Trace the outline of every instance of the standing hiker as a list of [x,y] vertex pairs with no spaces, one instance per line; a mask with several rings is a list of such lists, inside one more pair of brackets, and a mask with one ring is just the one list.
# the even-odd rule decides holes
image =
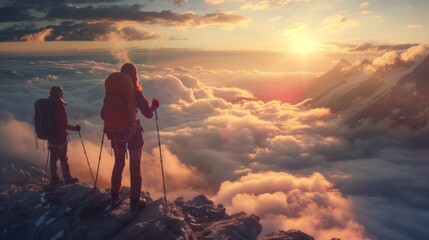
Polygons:
[[52,115],[53,134],[49,136],[48,140],[50,152],[50,164],[51,182],[56,183],[60,182],[57,171],[57,161],[60,160],[62,173],[65,183],[68,184],[76,183],[79,179],[77,177],[73,177],[70,172],[70,168],[68,163],[67,150],[68,141],[67,137],[68,133],[67,130],[80,131],[80,126],[78,125],[73,126],[68,124],[67,115],[64,107],[68,105],[64,100],[64,95],[63,88],[59,86],[53,86],[50,90],[50,94],[48,99],[51,105],[53,114]]
[[[143,142],[143,129],[136,115],[138,108],[143,115],[148,119],[152,118],[154,112],[159,106],[159,102],[154,97],[151,106],[143,95],[143,90],[138,77],[136,65],[129,63],[125,63],[121,68],[121,72],[111,74],[105,81],[106,95],[102,111],[101,116],[104,121],[104,130],[111,141],[111,145],[115,153],[115,162],[111,178],[111,206],[117,206],[118,204],[123,170],[125,165],[125,159],[126,149],[128,149],[130,158],[130,178],[131,182],[130,201],[130,207],[132,211],[139,209],[146,206],[146,201],[140,198],[142,180],[140,167]],[[124,134],[124,127],[120,127],[119,121],[128,122],[129,130]],[[129,85],[132,88],[129,92],[127,88]]]

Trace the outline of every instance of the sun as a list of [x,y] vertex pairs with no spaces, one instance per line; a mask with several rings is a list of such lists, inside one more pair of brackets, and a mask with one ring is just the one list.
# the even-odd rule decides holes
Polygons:
[[314,41],[307,36],[303,35],[295,35],[297,36],[293,36],[289,39],[289,43],[290,51],[295,53],[302,54],[311,54],[316,52],[317,50],[317,42]]

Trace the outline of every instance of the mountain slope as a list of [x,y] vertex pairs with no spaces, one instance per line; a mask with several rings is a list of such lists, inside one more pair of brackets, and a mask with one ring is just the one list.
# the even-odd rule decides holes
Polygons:
[[[24,169],[18,168],[11,164],[0,165],[0,193],[0,239],[65,239],[74,240],[89,239],[93,240],[118,239],[200,239],[215,240],[219,239],[240,240],[257,239],[262,230],[262,226],[259,222],[259,217],[242,212],[228,215],[222,205],[216,205],[204,195],[200,195],[188,201],[180,198],[168,203],[168,213],[165,212],[164,199],[160,199],[153,201],[147,193],[142,192],[142,196],[148,201],[147,207],[140,211],[131,212],[129,204],[129,188],[124,187],[121,193],[121,203],[114,209],[108,206],[110,192],[97,188],[95,205],[92,205],[92,188],[86,185],[78,184],[53,186],[42,183],[44,172],[30,166]],[[277,239],[302,240],[314,240],[311,236],[296,230],[282,231],[259,237],[264,240]]]
[[378,99],[356,114],[349,122],[355,124],[359,121],[366,118],[372,118],[377,121],[388,117],[393,120],[393,126],[401,124],[404,124],[415,130],[422,128],[426,125],[429,117],[428,106],[429,108],[429,55],[411,72],[403,76],[396,85],[383,96]]
[[393,64],[386,66],[375,66],[367,60],[362,61],[361,63],[355,66],[349,65],[343,60],[330,71],[319,78],[314,80],[310,85],[308,95],[312,100],[309,105],[311,107],[326,107],[331,109],[335,113],[340,113],[349,124],[356,126],[366,119],[371,119],[378,121],[387,118],[392,119],[392,126],[404,124],[413,129],[419,129],[425,126],[428,120],[429,78],[429,55],[416,61],[403,61],[399,59]]

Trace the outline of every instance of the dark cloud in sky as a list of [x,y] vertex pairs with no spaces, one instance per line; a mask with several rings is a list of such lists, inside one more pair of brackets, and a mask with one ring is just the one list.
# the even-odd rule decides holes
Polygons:
[[4,1],[0,1],[0,4],[10,6],[21,6],[30,9],[34,9],[39,11],[43,11],[48,10],[52,7],[61,5],[72,4],[85,4],[106,3],[113,3],[123,1],[121,0],[2,0]]
[[113,34],[119,35],[121,39],[128,41],[151,40],[163,38],[159,34],[142,29],[138,29],[133,27],[119,27],[112,23],[108,22],[88,23],[84,22],[64,21],[57,25],[48,25],[42,28],[38,28],[34,25],[14,25],[4,29],[0,35],[0,41],[22,41],[25,36],[41,32],[47,29],[51,29],[50,34],[45,37],[44,41],[92,41],[96,40],[101,41],[110,41],[109,37]]
[[[230,27],[241,24],[249,20],[247,17],[222,12],[199,15],[190,12],[182,13],[178,13],[168,10],[158,11],[142,11],[143,5],[136,4],[132,5],[97,5],[97,3],[114,3],[119,1],[111,0],[94,0],[90,1],[78,0],[69,1],[63,0],[61,1],[10,1],[0,7],[0,23],[5,23],[0,35],[0,41],[19,41],[25,39],[38,39],[38,41],[85,41],[104,40],[107,38],[100,36],[118,33],[118,28],[122,29],[123,40],[129,41],[138,40],[147,40],[160,39],[161,35],[150,31],[141,29],[145,24],[149,25],[157,24],[169,27],[177,27],[181,28],[192,27],[205,27],[209,26],[221,28]],[[140,24],[140,29],[131,26],[130,22],[135,22],[132,24]],[[60,24],[46,23],[56,21],[57,22],[62,21]],[[127,27],[117,25],[129,25]],[[81,6],[76,6],[76,4],[81,4]],[[53,29],[48,31],[45,29]],[[38,34],[45,30],[42,34]]]
[[150,18],[154,13],[149,13],[145,14],[140,11],[141,5],[136,4],[131,6],[112,6],[96,7],[92,6],[82,7],[78,7],[62,5],[51,8],[47,14],[46,14],[45,18],[49,20],[64,19],[78,20],[95,21],[104,21],[125,20],[142,21],[146,20],[145,17]]
[[4,7],[0,7],[0,23],[12,22],[29,21],[36,19],[28,12],[29,8],[21,6],[2,6]]
[[97,7],[89,6],[81,8],[70,6],[60,6],[52,8],[47,14],[45,18],[50,20],[59,19],[81,20],[90,21],[133,21],[146,24],[159,24],[167,26],[183,27],[190,26],[190,27],[197,26],[224,24],[237,24],[248,19],[242,16],[224,13],[211,13],[200,16],[194,13],[185,13],[181,14],[166,10],[159,12],[148,12],[140,11],[142,6],[137,4],[130,6],[115,6]]
[[37,31],[37,27],[35,25],[31,24],[15,24],[5,28],[0,31],[0,40],[1,42],[20,41],[22,36],[32,33],[33,33]]

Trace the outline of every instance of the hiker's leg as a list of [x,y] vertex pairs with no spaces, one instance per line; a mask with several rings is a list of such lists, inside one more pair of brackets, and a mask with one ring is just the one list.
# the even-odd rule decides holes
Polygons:
[[130,168],[131,188],[130,197],[133,198],[138,198],[140,197],[141,187],[142,180],[140,167],[141,159],[142,148],[137,148],[139,149],[131,149],[129,150],[130,156]]
[[143,144],[143,137],[141,129],[140,131],[135,132],[131,138],[128,142],[128,147],[130,155],[130,171],[131,185],[131,189],[130,196],[132,201],[137,201],[140,197],[142,179],[141,175],[141,171],[140,167],[142,150]]
[[70,172],[70,168],[68,163],[67,150],[67,142],[62,146],[58,147],[58,155],[61,165],[62,174],[65,181],[70,180],[72,177]]
[[50,168],[50,173],[51,179],[57,180],[59,179],[57,171],[57,161],[59,157],[58,153],[58,149],[55,147],[50,147],[50,160],[49,164]]
[[121,146],[116,149],[114,147],[115,158],[115,162],[111,178],[111,190],[112,196],[118,194],[120,190],[121,186],[122,175],[125,164],[125,154],[126,148]]

